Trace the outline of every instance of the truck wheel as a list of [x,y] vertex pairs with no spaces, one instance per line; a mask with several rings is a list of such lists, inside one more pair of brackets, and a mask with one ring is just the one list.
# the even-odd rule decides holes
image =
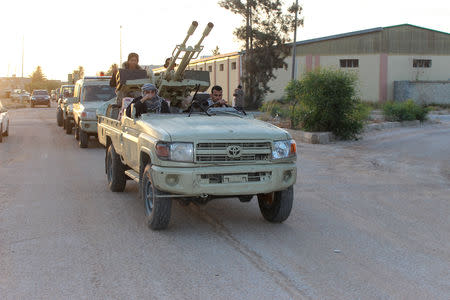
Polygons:
[[70,119],[66,118],[64,121],[64,127],[67,135],[68,134],[72,134],[72,124]]
[[88,141],[89,137],[87,133],[88,132],[86,132],[79,128],[79,147],[82,148],[87,148],[88,146]]
[[120,159],[119,155],[116,153],[113,145],[109,145],[106,155],[106,171],[107,175],[108,185],[111,191],[116,192],[123,192],[125,188],[126,184],[126,180],[125,169],[123,164]]
[[31,103],[31,107],[34,108],[35,107],[34,103]]
[[258,201],[260,210],[263,216],[267,221],[276,223],[280,223],[286,220],[289,216],[292,208],[293,200],[293,186],[290,187],[282,191],[274,192],[266,194],[258,194]]
[[61,109],[58,108],[57,111],[56,120],[57,118],[57,124],[59,127],[63,126],[63,115]]
[[79,141],[79,128],[76,124],[74,130],[75,139],[78,141]]
[[172,199],[167,197],[161,198],[157,196],[166,194],[165,193],[155,188],[152,182],[150,170],[151,170],[151,166],[149,163],[145,168],[143,174],[141,184],[142,197],[145,203],[145,208],[147,219],[147,223],[150,228],[154,230],[165,229],[168,225],[170,220],[171,214]]

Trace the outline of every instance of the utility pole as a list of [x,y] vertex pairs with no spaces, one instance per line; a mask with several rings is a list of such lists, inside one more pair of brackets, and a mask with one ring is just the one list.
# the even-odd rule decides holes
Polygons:
[[24,59],[24,36],[23,34],[22,41],[22,61],[21,72],[22,82],[23,80],[23,75]]
[[120,25],[120,60],[119,69],[122,65],[122,25]]
[[296,0],[295,18],[294,25],[294,37],[292,49],[292,67],[291,80],[294,80],[295,78],[295,73],[296,49],[296,41],[297,27],[298,9],[298,0]]

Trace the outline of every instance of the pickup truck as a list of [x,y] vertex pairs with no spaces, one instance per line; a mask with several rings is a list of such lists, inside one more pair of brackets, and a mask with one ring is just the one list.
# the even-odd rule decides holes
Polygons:
[[75,103],[73,105],[73,120],[75,128],[75,138],[78,140],[80,148],[88,148],[88,141],[90,136],[97,136],[97,119],[96,110],[107,101],[115,97],[116,96],[114,88],[109,86],[110,76],[96,76],[94,77],[85,77],[76,82],[74,92]]
[[252,116],[230,107],[216,108],[190,113],[156,114],[144,114],[138,118],[134,117],[134,105],[131,105],[132,117],[122,116],[120,120],[107,114],[98,116],[98,139],[106,148],[105,169],[110,190],[114,192],[124,191],[127,180],[133,180],[139,184],[139,192],[144,202],[148,226],[152,229],[163,229],[168,226],[171,214],[172,199],[178,198],[184,203],[194,202],[203,204],[215,198],[236,197],[242,202],[249,202],[256,194],[261,212],[265,219],[271,222],[282,222],[287,219],[291,211],[294,196],[293,189],[297,174],[296,157],[296,144],[288,132],[273,125],[256,119]]
[[57,112],[57,122],[58,126],[63,126],[63,129],[65,129],[67,134],[71,134],[73,126],[73,116],[72,112],[73,108],[73,103],[77,100],[73,97],[74,89],[74,85],[63,85],[59,90],[60,92],[58,96],[56,114]]

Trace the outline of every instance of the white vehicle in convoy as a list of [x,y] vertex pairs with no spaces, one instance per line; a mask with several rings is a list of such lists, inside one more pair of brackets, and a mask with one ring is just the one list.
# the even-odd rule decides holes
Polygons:
[[0,103],[0,144],[2,141],[4,136],[8,136],[9,134],[9,115],[7,110],[6,107],[3,106],[1,102]]
[[[73,116],[73,125],[75,129],[75,138],[78,140],[80,148],[88,148],[88,141],[90,136],[97,136],[97,116],[96,112],[99,107],[116,96],[114,88],[110,87],[109,82],[111,78],[110,76],[85,76],[84,78],[77,81],[75,85],[74,93]],[[73,126],[70,124],[66,126]]]

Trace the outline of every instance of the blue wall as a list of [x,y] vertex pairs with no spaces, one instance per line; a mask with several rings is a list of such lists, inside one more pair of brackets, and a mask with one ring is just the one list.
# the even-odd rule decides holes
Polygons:
[[423,104],[423,103],[427,104],[431,103],[440,104],[450,104],[450,81],[394,81],[394,101],[404,101],[410,99],[414,100],[416,103]]

